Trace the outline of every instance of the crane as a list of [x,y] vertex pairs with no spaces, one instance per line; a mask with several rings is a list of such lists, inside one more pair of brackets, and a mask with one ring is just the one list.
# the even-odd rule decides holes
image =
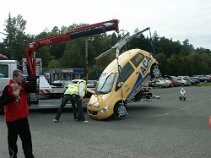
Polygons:
[[33,56],[32,58],[32,53],[36,51],[36,50],[40,48],[48,45],[57,43],[65,41],[68,41],[82,37],[103,33],[114,30],[117,32],[119,32],[119,28],[118,26],[119,20],[115,19],[107,21],[106,21],[89,25],[80,27],[73,30],[64,34],[59,35],[47,38],[41,39],[29,44],[26,53],[26,62],[28,74],[28,78],[26,84],[28,84],[28,87],[30,87],[30,92],[32,93],[36,93],[37,89],[36,78],[36,60]]

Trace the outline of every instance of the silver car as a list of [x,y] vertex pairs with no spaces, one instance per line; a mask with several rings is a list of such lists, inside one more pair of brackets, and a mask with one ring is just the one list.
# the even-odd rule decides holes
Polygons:
[[181,78],[177,78],[177,81],[181,83],[182,86],[190,86],[191,84],[190,80],[189,79]]

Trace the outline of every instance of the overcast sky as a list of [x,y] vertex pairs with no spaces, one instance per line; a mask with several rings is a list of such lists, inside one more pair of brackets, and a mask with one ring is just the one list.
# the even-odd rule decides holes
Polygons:
[[[172,38],[174,42],[178,40],[181,42],[188,38],[194,48],[201,47],[211,49],[211,0],[103,0],[61,0],[57,1],[51,0],[6,0],[1,2],[0,7],[0,32],[5,32],[4,31],[5,26],[5,21],[8,17],[9,11],[12,17],[17,17],[18,14],[22,15],[27,22],[26,29],[26,34],[37,34],[41,32],[46,28],[51,31],[54,26],[58,26],[58,27],[71,25],[74,23],[86,23],[91,24],[105,21],[113,19],[117,19],[120,21],[119,28],[129,31],[131,35],[136,28],[140,30],[150,26],[152,33],[156,31],[159,36],[164,36],[169,39]],[[0,33],[0,42],[4,36]]]

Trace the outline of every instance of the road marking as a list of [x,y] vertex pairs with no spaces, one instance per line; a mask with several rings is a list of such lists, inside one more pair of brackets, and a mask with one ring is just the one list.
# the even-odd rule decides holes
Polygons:
[[165,113],[163,114],[157,115],[149,117],[146,118],[152,118],[165,116],[170,114],[172,113]]
[[[204,102],[200,102],[198,103],[189,105],[185,105],[182,107],[178,109],[174,110],[173,111],[162,114],[160,114],[152,116],[147,117],[144,119],[149,119],[153,118],[166,116],[177,112],[180,111],[184,110],[185,109],[191,108],[198,105],[200,105]],[[142,119],[144,118],[136,117],[134,117],[132,118],[129,119]]]

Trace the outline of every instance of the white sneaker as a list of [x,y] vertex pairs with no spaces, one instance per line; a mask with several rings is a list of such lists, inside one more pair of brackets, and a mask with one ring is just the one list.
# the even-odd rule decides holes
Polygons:
[[55,123],[58,123],[60,121],[56,119],[53,119],[54,124]]
[[84,120],[86,121],[78,121],[81,123],[88,123],[88,121]]

